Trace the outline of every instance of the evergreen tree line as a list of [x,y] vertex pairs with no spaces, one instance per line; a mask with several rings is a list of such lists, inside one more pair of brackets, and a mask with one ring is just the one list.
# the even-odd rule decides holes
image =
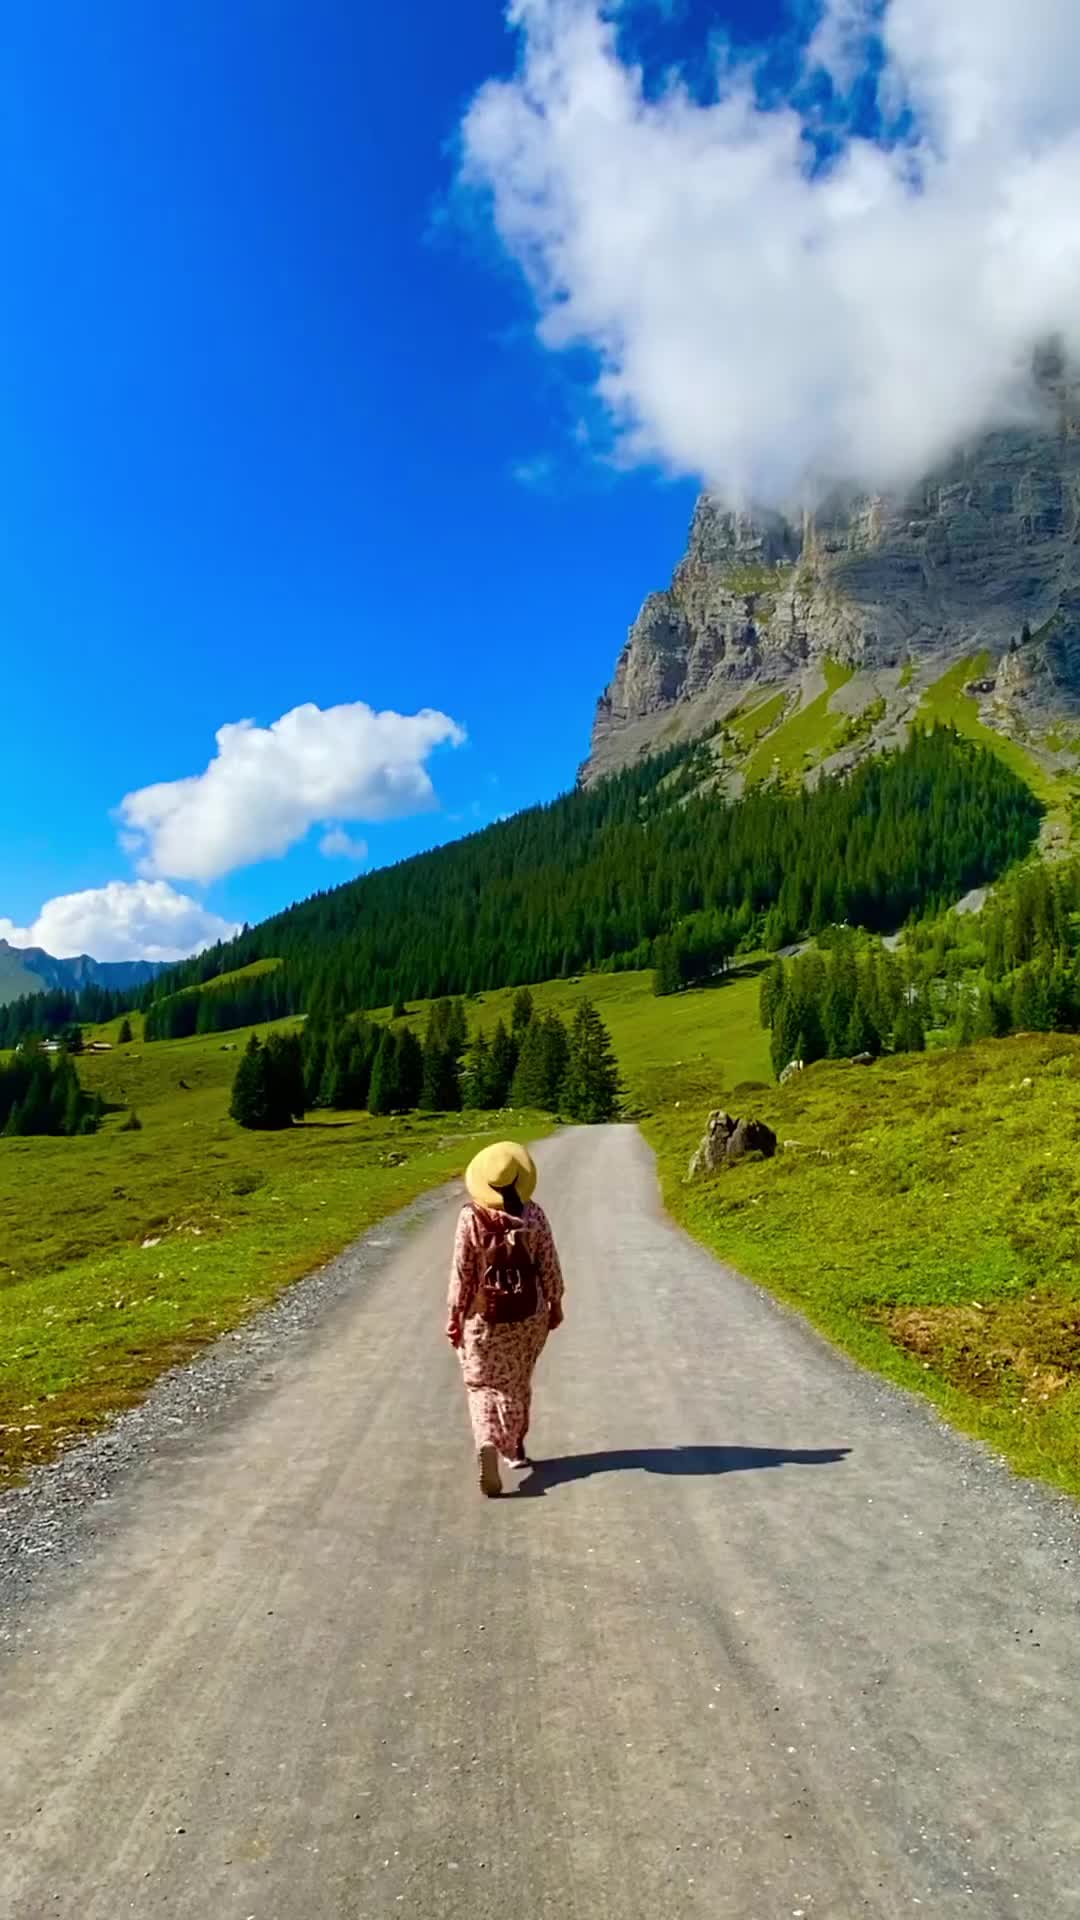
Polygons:
[[792,1060],[847,1057],[866,1052],[923,1050],[930,1028],[954,1046],[1014,1032],[1080,1030],[1080,955],[1070,914],[1076,875],[1036,869],[1021,875],[1007,897],[987,911],[987,924],[963,947],[948,947],[942,972],[933,970],[941,946],[910,943],[902,959],[874,944],[857,953],[853,936],[839,937],[826,953],[810,950],[788,965],[777,958],[763,976],[760,993],[761,1020],[772,1032],[772,1060],[777,1073]]
[[893,953],[872,942],[860,951],[853,935],[838,938],[827,952],[812,948],[788,963],[776,958],[762,976],[759,1000],[761,1024],[772,1032],[771,1056],[775,1073],[796,1059],[808,1065],[821,1058],[845,1058],[866,1053],[876,1056],[888,1047],[899,1051],[922,1050],[926,1043],[925,999]]
[[681,921],[670,934],[662,935],[653,943],[654,994],[664,996],[701,983],[727,971],[732,956],[745,940],[746,930],[736,913],[701,913]]
[[191,987],[150,1000],[145,1012],[144,1035],[145,1040],[185,1038],[192,1035],[231,1030],[241,1026],[267,1023],[297,1012],[296,997],[280,966],[254,976],[218,986]]
[[839,921],[885,932],[918,912],[937,911],[1027,853],[1038,831],[1040,804],[1002,761],[941,727],[806,791],[757,790],[730,804],[707,786],[708,760],[703,748],[679,749],[465,839],[322,893],[148,984],[140,998],[144,1008],[256,959],[281,958],[276,973],[230,984],[238,1020],[260,1019],[257,996],[270,992],[279,1012],[305,1011],[321,1025],[338,1023],[355,1009],[390,1005],[397,997],[434,999],[602,968],[662,966],[668,985],[716,971],[732,948],[765,942],[774,948]]
[[1044,974],[1056,964],[1068,966],[1077,946],[1076,916],[1080,911],[1080,862],[1073,860],[1052,867],[1040,861],[1025,866],[1005,880],[977,914],[951,913],[932,921],[918,923],[908,933],[905,944],[917,955],[923,978],[954,977],[974,969],[984,971],[989,981],[1000,984],[1026,963],[1035,963]]
[[67,1051],[50,1057],[36,1044],[19,1046],[8,1065],[0,1065],[0,1132],[6,1137],[89,1134],[96,1131],[105,1106],[99,1096],[86,1093],[81,1086],[73,1060]]
[[44,993],[25,995],[0,1008],[0,1050],[14,1049],[29,1038],[52,1035],[77,1027],[110,1021],[130,1006],[134,997],[130,989],[121,993],[96,986],[89,986],[79,992],[66,989],[50,989]]
[[423,1043],[406,1024],[380,1025],[358,1014],[336,1024],[308,1022],[304,1036],[273,1036],[261,1045],[254,1035],[237,1069],[230,1110],[241,1126],[261,1128],[284,1128],[313,1108],[363,1110],[379,1116],[408,1111],[453,1112],[465,1106],[489,1111],[509,1104],[556,1112],[588,1125],[612,1118],[619,1104],[619,1076],[609,1035],[595,1008],[583,1002],[569,1031],[557,1015],[536,1013],[529,989],[521,989],[514,999],[510,1029],[500,1019],[490,1038],[480,1029],[468,1045],[465,1010],[461,1000],[445,997],[431,1006]]

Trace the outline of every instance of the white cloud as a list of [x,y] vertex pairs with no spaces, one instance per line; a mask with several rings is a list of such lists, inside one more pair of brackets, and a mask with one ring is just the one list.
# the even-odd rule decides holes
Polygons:
[[369,850],[366,842],[352,837],[342,827],[334,827],[324,834],[320,841],[320,852],[327,858],[343,858],[358,862],[366,860]]
[[391,711],[377,712],[361,702],[321,710],[311,703],[296,707],[264,729],[247,720],[222,726],[217,733],[217,755],[201,774],[144,788],[125,797],[119,809],[127,851],[137,854],[140,873],[208,881],[246,864],[282,854],[316,824],[334,821],[380,820],[423,811],[437,804],[425,762],[437,745],[463,743],[464,731],[447,715],[428,709],[407,716]]
[[[490,194],[496,231],[532,282],[542,342],[555,351],[585,344],[598,355],[597,392],[616,429],[619,456],[698,476],[728,497],[787,504],[837,479],[884,487],[915,475],[963,436],[1032,404],[1026,381],[1032,344],[1055,330],[1080,351],[1080,6],[1061,0],[827,0],[790,100],[762,102],[753,65],[725,57],[708,100],[675,75],[660,89],[622,55],[616,17],[589,0],[513,0],[508,17],[521,42],[516,76],[484,85],[463,122],[463,180]],[[811,137],[822,124],[812,68],[831,71],[841,150],[823,167]],[[876,84],[882,124],[904,133],[870,139],[842,123],[854,83]]]
[[131,882],[112,881],[104,886],[57,897],[45,903],[31,927],[21,929],[8,919],[0,918],[0,936],[16,947],[37,946],[60,959],[86,954],[100,961],[139,959],[175,961],[232,935],[239,929],[160,880]]

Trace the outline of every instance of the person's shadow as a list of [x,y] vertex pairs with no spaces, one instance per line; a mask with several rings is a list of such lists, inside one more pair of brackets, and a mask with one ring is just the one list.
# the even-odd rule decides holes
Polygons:
[[667,1448],[620,1449],[533,1461],[532,1472],[518,1484],[518,1497],[540,1497],[555,1487],[604,1473],[638,1471],[673,1476],[709,1476],[790,1465],[807,1466],[842,1464],[851,1450],[846,1447],[817,1449],[786,1449],[731,1445],[723,1446],[702,1445]]

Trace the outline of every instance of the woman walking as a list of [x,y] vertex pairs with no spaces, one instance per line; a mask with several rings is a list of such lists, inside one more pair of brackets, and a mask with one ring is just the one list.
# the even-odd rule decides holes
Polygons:
[[469,1198],[459,1217],[449,1291],[447,1334],[460,1359],[479,1466],[481,1492],[489,1498],[500,1494],[499,1454],[516,1470],[530,1465],[525,1444],[530,1419],[532,1374],[549,1332],[562,1323],[563,1279],[551,1229],[543,1210],[532,1201],[538,1170],[525,1147],[504,1141],[480,1152],[469,1165],[464,1178]]

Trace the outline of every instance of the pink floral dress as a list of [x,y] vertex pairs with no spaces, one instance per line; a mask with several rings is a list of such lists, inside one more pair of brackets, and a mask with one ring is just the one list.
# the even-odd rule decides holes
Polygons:
[[508,1460],[523,1452],[530,1419],[532,1374],[550,1329],[562,1321],[563,1279],[552,1232],[545,1213],[536,1203],[528,1202],[520,1218],[492,1212],[490,1220],[505,1220],[526,1231],[542,1297],[540,1310],[524,1322],[491,1324],[479,1312],[477,1298],[482,1277],[480,1223],[472,1204],[463,1207],[458,1223],[449,1289],[447,1335],[459,1354],[476,1448],[492,1445]]

